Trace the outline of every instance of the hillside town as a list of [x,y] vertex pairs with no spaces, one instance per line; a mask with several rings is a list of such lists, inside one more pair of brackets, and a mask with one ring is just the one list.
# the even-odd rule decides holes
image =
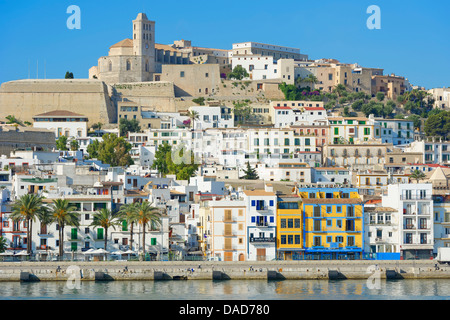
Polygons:
[[230,49],[195,47],[190,40],[176,40],[171,44],[155,43],[156,23],[140,12],[130,25],[130,37],[111,45],[88,71],[88,79],[79,79],[68,71],[64,79],[27,79],[5,82],[0,86],[0,261],[30,260],[51,261],[64,260],[229,261],[318,260],[386,260],[435,259],[439,248],[450,247],[450,88],[424,88],[399,75],[385,74],[382,68],[341,62],[331,58],[314,59],[299,49],[255,42],[233,43]]

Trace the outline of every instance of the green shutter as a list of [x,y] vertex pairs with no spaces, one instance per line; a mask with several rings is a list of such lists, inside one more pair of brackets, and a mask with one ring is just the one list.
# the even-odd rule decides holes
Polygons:
[[77,238],[77,230],[76,228],[72,228],[71,231],[71,240],[76,240]]
[[127,222],[128,221],[124,220],[122,222],[122,231],[128,231]]
[[99,240],[103,240],[103,230],[104,232],[103,228],[98,228],[97,231],[97,239]]
[[156,242],[156,238],[151,238],[151,245],[156,245],[157,243]]
[[77,251],[77,242],[71,242],[71,251]]
[[334,133],[335,135],[339,135],[339,128],[334,128]]

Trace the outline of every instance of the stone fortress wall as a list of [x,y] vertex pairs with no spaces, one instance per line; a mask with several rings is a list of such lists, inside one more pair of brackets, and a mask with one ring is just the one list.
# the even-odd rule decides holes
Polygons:
[[103,82],[98,80],[76,79],[65,79],[47,80],[38,79],[34,80],[22,80],[3,83],[0,88],[0,118],[2,119],[11,114],[22,121],[33,121],[32,117],[36,115],[56,110],[66,110],[84,115],[88,117],[90,125],[97,122],[108,123],[113,122],[117,117],[117,112],[112,103],[110,96],[111,92],[107,85]]

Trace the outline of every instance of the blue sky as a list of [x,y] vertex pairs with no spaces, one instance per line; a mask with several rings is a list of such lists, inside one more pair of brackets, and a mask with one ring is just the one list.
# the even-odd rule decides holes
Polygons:
[[[63,78],[66,71],[72,71],[76,78],[88,78],[88,68],[97,64],[98,58],[107,54],[111,45],[125,38],[131,38],[131,22],[139,12],[145,12],[150,20],[156,21],[156,42],[166,44],[181,39],[191,40],[194,46],[230,49],[235,42],[253,41],[299,48],[313,59],[333,58],[346,63],[358,63],[362,66],[384,68],[385,74],[393,73],[407,77],[413,85],[420,85],[428,88],[450,86],[450,43],[448,34],[450,30],[450,1],[444,0],[427,1],[401,0],[327,0],[313,1],[293,0],[275,1],[231,0],[223,1],[201,0],[185,2],[178,1],[118,0],[44,0],[31,1],[0,0],[0,83],[13,80],[39,77],[46,78]],[[65,24],[70,15],[65,12],[70,5],[78,5],[81,10],[81,30],[69,30]],[[381,8],[381,30],[369,30],[365,23],[370,16],[366,11],[371,4]]]

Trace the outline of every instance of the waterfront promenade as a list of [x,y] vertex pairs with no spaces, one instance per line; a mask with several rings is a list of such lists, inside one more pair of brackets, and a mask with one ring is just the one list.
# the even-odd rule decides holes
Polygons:
[[371,277],[378,277],[382,279],[450,279],[450,266],[437,264],[434,260],[381,261],[377,260],[357,260],[347,261],[336,260],[322,261],[314,260],[312,261],[278,261],[256,262],[205,262],[177,261],[161,262],[117,261],[93,262],[74,261],[54,262],[0,262],[0,281],[65,281],[69,280],[94,281],[147,280],[152,281],[175,280],[308,280],[314,279],[323,280],[367,279]]

